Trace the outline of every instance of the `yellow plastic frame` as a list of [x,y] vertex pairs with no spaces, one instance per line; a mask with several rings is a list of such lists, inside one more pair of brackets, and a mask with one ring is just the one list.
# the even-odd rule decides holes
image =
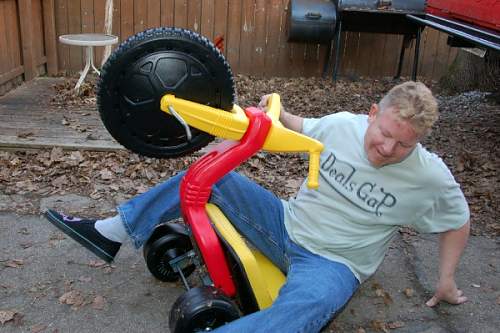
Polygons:
[[[161,99],[161,110],[168,113],[171,105],[178,114],[191,126],[215,136],[226,139],[233,140],[240,140],[245,133],[249,123],[249,121],[244,112],[239,106],[234,105],[232,112],[225,112],[219,109],[175,97],[176,96],[167,94]],[[319,166],[320,154],[323,149],[323,144],[316,140],[304,135],[291,130],[283,126],[279,120],[280,108],[280,96],[276,94],[272,94],[269,99],[267,115],[272,119],[272,125],[265,142],[263,146],[263,150],[274,152],[308,152],[310,156],[309,161],[309,168],[308,187],[314,189],[318,187]]]
[[231,223],[220,210],[217,206],[209,203],[206,207],[207,214],[219,233],[237,255],[242,265],[253,292],[260,310],[270,306],[277,297],[279,290],[284,283],[286,279],[283,273],[259,251],[248,246],[243,238],[236,230]]

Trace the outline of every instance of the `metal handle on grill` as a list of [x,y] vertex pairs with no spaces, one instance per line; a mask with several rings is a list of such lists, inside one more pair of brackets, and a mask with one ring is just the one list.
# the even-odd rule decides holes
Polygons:
[[321,19],[322,15],[321,13],[317,12],[308,12],[305,16],[306,19],[317,20]]

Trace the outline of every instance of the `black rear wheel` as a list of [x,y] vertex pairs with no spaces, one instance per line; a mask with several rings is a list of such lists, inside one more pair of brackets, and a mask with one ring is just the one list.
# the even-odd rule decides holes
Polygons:
[[214,329],[239,318],[240,314],[235,304],[219,290],[213,287],[204,286],[191,289],[179,297],[170,310],[169,326],[171,333],[189,333],[210,331]]
[[181,156],[197,150],[208,144],[214,137],[192,128],[193,138],[188,142],[184,128],[175,118],[160,110],[160,100],[167,93],[172,93],[177,97],[229,111],[233,107],[235,93],[233,77],[229,66],[220,52],[209,40],[189,30],[177,28],[155,28],[134,35],[121,44],[108,59],[102,69],[98,86],[97,99],[100,115],[105,126],[110,133],[120,144],[141,155],[160,158]]
[[[191,240],[188,236],[176,233],[168,233],[145,245],[144,250],[144,257],[148,269],[154,277],[161,281],[168,282],[174,282],[180,279],[179,273],[174,270],[170,263],[173,259],[178,258],[191,250],[192,248]],[[185,277],[189,276],[195,269],[195,264],[190,264],[183,268],[182,271]]]

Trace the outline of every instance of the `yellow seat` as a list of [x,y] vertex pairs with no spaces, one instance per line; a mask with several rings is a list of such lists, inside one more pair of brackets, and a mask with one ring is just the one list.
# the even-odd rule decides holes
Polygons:
[[261,310],[267,308],[273,303],[286,279],[283,273],[261,253],[257,250],[249,247],[242,236],[240,235],[218,207],[212,204],[207,204],[206,209],[207,213],[219,234],[227,245],[229,245],[237,257],[241,265],[248,283],[251,288],[259,309]]

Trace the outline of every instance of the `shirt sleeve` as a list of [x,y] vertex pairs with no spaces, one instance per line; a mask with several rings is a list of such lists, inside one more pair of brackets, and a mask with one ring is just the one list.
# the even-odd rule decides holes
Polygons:
[[437,233],[452,230],[456,230],[463,226],[470,218],[470,213],[468,205],[459,185],[454,181],[456,180],[452,179],[448,186],[444,186],[436,197],[431,207],[425,212],[421,218],[416,221],[413,225],[417,231],[424,233]]
[[320,123],[321,118],[306,118],[303,120],[302,133],[303,134],[313,138],[317,138],[318,130]]
[[305,118],[303,122],[302,129],[302,134],[309,136],[320,141],[324,141],[325,137],[332,134],[332,131],[336,132],[343,122],[353,117],[353,115],[347,112],[341,112],[332,114],[319,118]]

